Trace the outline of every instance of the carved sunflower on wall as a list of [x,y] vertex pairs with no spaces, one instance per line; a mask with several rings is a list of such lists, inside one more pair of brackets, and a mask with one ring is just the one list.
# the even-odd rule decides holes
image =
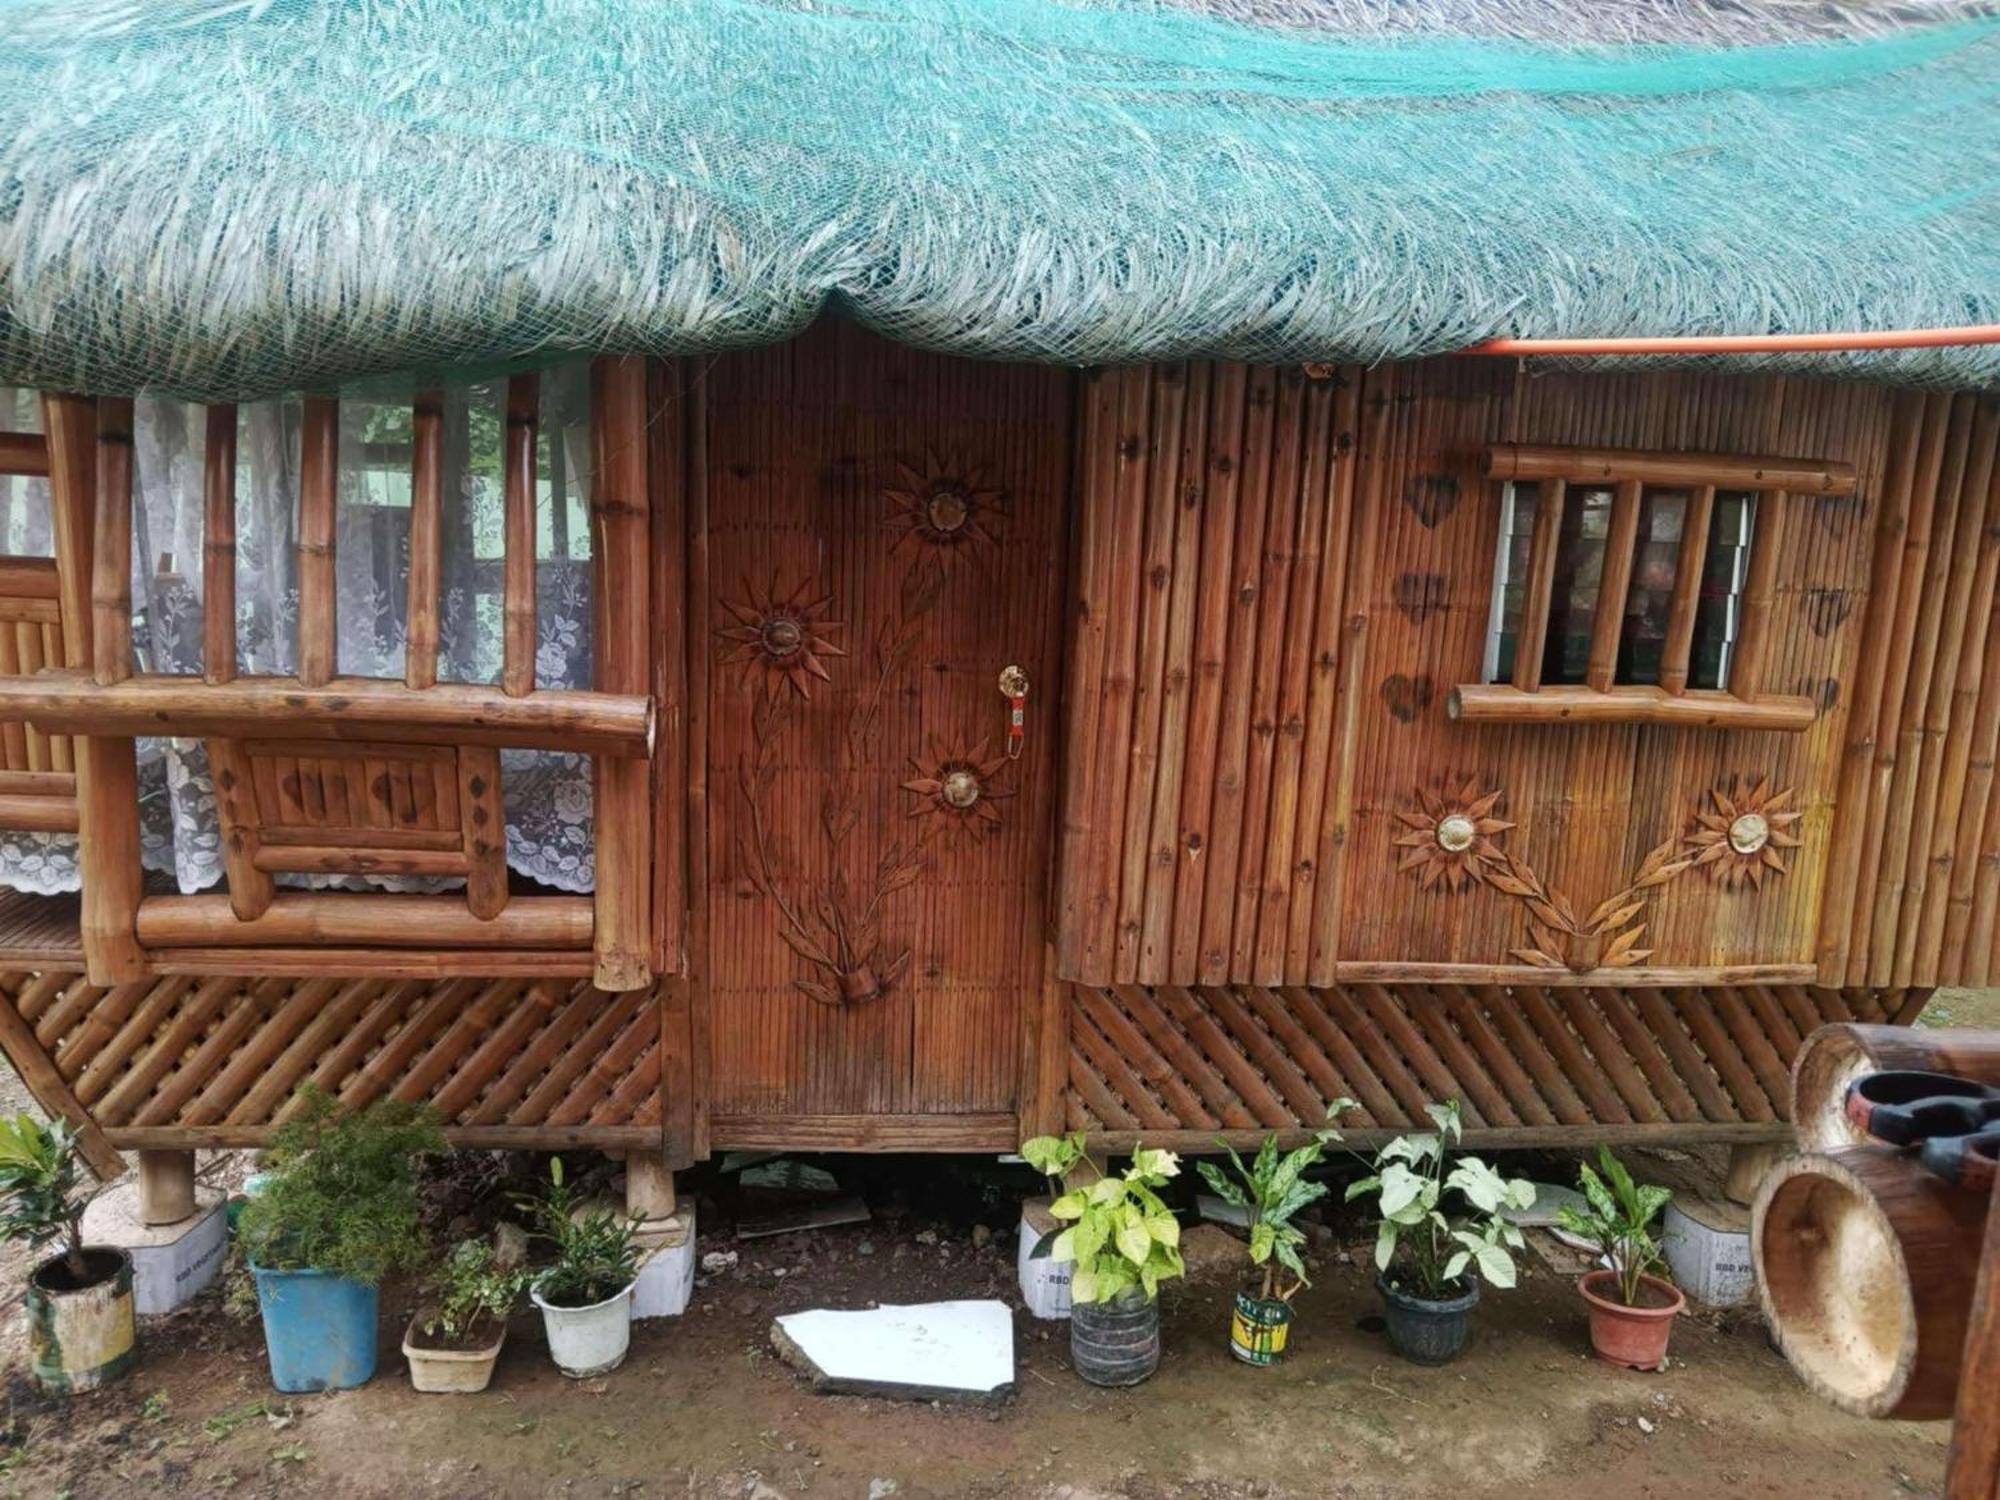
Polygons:
[[990,741],[983,740],[967,751],[950,751],[934,742],[928,757],[911,759],[914,776],[900,785],[921,799],[910,815],[943,819],[946,831],[982,835],[997,829],[1003,821],[996,803],[1014,796],[1014,789],[998,785],[997,778],[1008,762],[1002,753],[989,754]]
[[955,554],[988,551],[998,547],[999,534],[995,523],[1007,515],[1004,492],[987,484],[982,468],[940,462],[936,454],[927,452],[922,472],[898,460],[896,467],[903,483],[883,491],[891,509],[883,525],[895,537],[892,552],[914,541],[936,550],[939,557],[948,562]]
[[1423,890],[1440,887],[1452,893],[1489,880],[1490,868],[1503,860],[1492,840],[1515,825],[1492,815],[1505,794],[1499,789],[1481,794],[1477,778],[1468,778],[1462,786],[1435,792],[1419,787],[1416,792],[1418,811],[1399,811],[1394,815],[1407,831],[1393,841],[1403,852],[1397,868],[1413,872]]
[[812,679],[831,680],[825,661],[848,653],[828,638],[842,623],[825,618],[831,596],[810,597],[814,582],[808,578],[789,594],[780,594],[775,576],[769,588],[761,590],[745,581],[741,600],[722,599],[721,603],[735,622],[717,632],[733,644],[720,658],[725,663],[744,662],[747,678],[761,671],[786,680],[801,698],[810,698]]
[[1768,778],[1760,778],[1734,798],[1718,789],[1709,790],[1713,810],[1696,813],[1696,828],[1687,835],[1686,843],[1697,851],[1693,866],[1706,869],[1726,890],[1746,884],[1758,889],[1767,875],[1783,875],[1788,869],[1781,851],[1799,847],[1801,841],[1790,831],[1803,815],[1792,807],[1793,790],[1772,790]]

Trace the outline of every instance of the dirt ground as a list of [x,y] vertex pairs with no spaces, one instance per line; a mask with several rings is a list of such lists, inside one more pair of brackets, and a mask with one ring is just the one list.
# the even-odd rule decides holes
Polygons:
[[[259,1327],[227,1315],[217,1293],[143,1328],[140,1368],[117,1388],[61,1403],[43,1401],[26,1378],[16,1318],[0,1337],[6,1408],[0,1430],[0,1496],[34,1497],[486,1497],[1031,1497],[1035,1500],[1338,1497],[1892,1497],[1941,1494],[1948,1426],[1864,1422],[1832,1410],[1799,1384],[1751,1313],[1703,1314],[1680,1321],[1668,1371],[1625,1373],[1594,1361],[1569,1277],[1529,1255],[1517,1291],[1486,1294],[1468,1355],[1438,1371],[1401,1363],[1366,1322],[1375,1311],[1364,1224],[1340,1214],[1315,1235],[1315,1286],[1301,1297],[1290,1358],[1272,1371],[1242,1367],[1225,1350],[1234,1257],[1164,1294],[1164,1363],[1146,1386],[1117,1392],[1089,1388],[1069,1370],[1066,1324],[1037,1322],[1019,1306],[1012,1213],[1022,1182],[969,1159],[837,1158],[822,1161],[876,1208],[873,1223],[738,1241],[731,1221],[749,1205],[716,1167],[699,1173],[701,1250],[736,1250],[737,1264],[702,1277],[686,1317],[638,1325],[626,1366],[606,1378],[576,1384],[553,1371],[535,1315],[516,1316],[492,1389],[478,1396],[420,1396],[410,1390],[398,1348],[407,1295],[385,1291],[381,1370],[367,1388],[329,1395],[282,1399],[269,1388]],[[817,1395],[770,1348],[771,1318],[803,1308],[989,1296],[1013,1306],[1019,1370],[1016,1394],[994,1408]],[[2000,1024],[2000,994],[1946,998],[1950,1024]],[[1504,1163],[1547,1180],[1567,1163],[1544,1155]],[[1674,1153],[1654,1165],[1685,1173],[1690,1159]],[[18,1255],[0,1273],[18,1285]]]

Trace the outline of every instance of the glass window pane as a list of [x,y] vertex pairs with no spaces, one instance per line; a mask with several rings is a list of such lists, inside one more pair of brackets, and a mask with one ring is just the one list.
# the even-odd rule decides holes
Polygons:
[[1718,492],[1715,501],[1690,657],[1689,683],[1692,687],[1721,689],[1727,686],[1729,665],[1740,629],[1741,602],[1755,521],[1756,496],[1749,492]]
[[1642,492],[1632,574],[1627,596],[1615,682],[1655,684],[1660,680],[1660,669],[1677,568],[1680,540],[1689,497],[1685,491],[1649,489]]

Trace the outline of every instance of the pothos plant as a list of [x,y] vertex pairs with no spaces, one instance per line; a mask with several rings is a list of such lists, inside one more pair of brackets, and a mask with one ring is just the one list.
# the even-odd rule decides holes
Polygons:
[[1375,1156],[1374,1174],[1347,1186],[1347,1201],[1371,1194],[1378,1196],[1379,1227],[1374,1262],[1385,1277],[1399,1257],[1410,1280],[1403,1290],[1429,1301],[1448,1300],[1470,1268],[1496,1287],[1511,1288],[1517,1280],[1511,1251],[1525,1246],[1521,1230],[1501,1212],[1529,1208],[1536,1197],[1531,1181],[1504,1177],[1479,1158],[1450,1154],[1462,1134],[1460,1104],[1455,1100],[1425,1106],[1437,1130],[1394,1138]]
[[[1217,1137],[1237,1176],[1234,1182],[1218,1163],[1203,1160],[1196,1167],[1209,1188],[1231,1206],[1247,1211],[1250,1234],[1248,1252],[1252,1264],[1262,1268],[1261,1299],[1288,1302],[1310,1283],[1299,1249],[1306,1236],[1292,1221],[1302,1209],[1327,1195],[1328,1184],[1306,1178],[1305,1173],[1321,1161],[1326,1145],[1341,1138],[1330,1122],[1354,1103],[1344,1097],[1328,1107],[1329,1126],[1319,1132],[1316,1139],[1281,1156],[1276,1136],[1266,1136],[1251,1164],[1247,1165],[1225,1138]],[[1289,1285],[1280,1273],[1291,1273]]]
[[1171,1151],[1138,1147],[1123,1175],[1096,1174],[1095,1180],[1070,1189],[1065,1182],[1078,1167],[1097,1168],[1087,1155],[1081,1132],[1064,1137],[1036,1137],[1022,1144],[1021,1155],[1060,1190],[1049,1207],[1051,1215],[1068,1227],[1038,1243],[1032,1256],[1074,1262],[1070,1291],[1073,1304],[1107,1303],[1136,1286],[1151,1300],[1162,1282],[1183,1274],[1179,1222],[1156,1190],[1179,1173],[1179,1157]]

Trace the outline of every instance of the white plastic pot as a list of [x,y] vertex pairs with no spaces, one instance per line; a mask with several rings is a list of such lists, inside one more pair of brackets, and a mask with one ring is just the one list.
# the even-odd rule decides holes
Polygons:
[[573,1378],[586,1378],[613,1371],[623,1362],[629,1348],[633,1284],[629,1284],[611,1297],[588,1307],[574,1308],[553,1305],[543,1298],[539,1284],[531,1289],[531,1299],[542,1312],[547,1340],[553,1360],[561,1372]]

